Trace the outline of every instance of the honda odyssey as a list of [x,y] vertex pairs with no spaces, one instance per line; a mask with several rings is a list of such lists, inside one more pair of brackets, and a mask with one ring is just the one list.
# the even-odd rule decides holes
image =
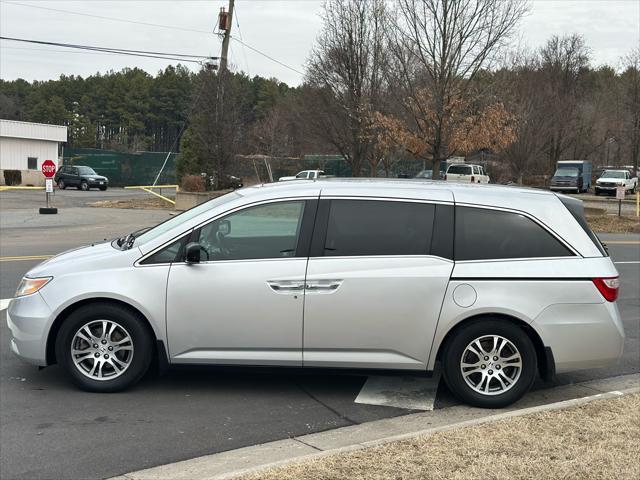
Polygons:
[[617,306],[618,274],[605,249],[584,221],[581,201],[547,191],[500,186],[404,180],[332,180],[275,183],[237,190],[200,205],[148,230],[60,254],[28,271],[9,306],[7,320],[12,334],[11,349],[20,357],[40,367],[58,363],[81,389],[107,393],[131,387],[145,374],[153,360],[170,364],[254,365],[432,372],[438,364],[451,391],[467,404],[491,408],[509,405],[527,392],[537,375],[548,378],[556,372],[607,366],[621,357],[624,334]]

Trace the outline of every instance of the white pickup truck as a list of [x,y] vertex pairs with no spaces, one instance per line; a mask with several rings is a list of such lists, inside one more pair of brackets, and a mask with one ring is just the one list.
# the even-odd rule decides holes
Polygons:
[[600,177],[596,180],[595,191],[595,195],[599,195],[602,193],[608,193],[615,194],[617,185],[618,186],[624,185],[626,191],[633,194],[637,190],[638,177],[632,177],[628,170],[617,170],[609,169],[604,171]]
[[465,164],[450,164],[448,167],[443,180],[460,183],[481,183],[488,184],[490,180],[489,176],[485,174],[484,169],[481,165]]
[[320,176],[324,176],[324,171],[320,170],[305,170],[298,173],[294,176],[289,176],[279,177],[279,181],[299,180],[306,179],[316,179],[320,177]]

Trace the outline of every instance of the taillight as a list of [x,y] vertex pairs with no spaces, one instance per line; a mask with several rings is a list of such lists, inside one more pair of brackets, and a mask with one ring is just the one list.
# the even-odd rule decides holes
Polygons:
[[444,179],[446,182],[447,178],[447,174],[444,175]]
[[474,183],[475,181],[475,180],[474,176],[471,176],[471,183]]
[[596,278],[592,280],[594,284],[605,299],[610,302],[614,302],[618,297],[620,282],[618,277],[610,277],[606,278]]

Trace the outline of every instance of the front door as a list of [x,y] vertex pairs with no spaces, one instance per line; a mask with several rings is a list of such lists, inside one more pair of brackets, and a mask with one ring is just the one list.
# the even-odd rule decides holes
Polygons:
[[65,183],[70,186],[79,186],[80,182],[79,169],[76,167],[70,167],[66,172],[64,178]]
[[302,323],[304,292],[304,282],[308,251],[309,235],[302,232],[312,228],[317,200],[292,200],[267,203],[242,209],[208,223],[194,231],[190,240],[198,242],[201,247],[201,263],[191,264],[178,262],[171,265],[167,288],[167,332],[171,361],[175,363],[198,363],[276,365],[302,365]]
[[453,207],[419,202],[335,199],[322,201],[320,209],[307,272],[304,320],[304,366],[425,370],[443,299],[453,267],[452,248]]

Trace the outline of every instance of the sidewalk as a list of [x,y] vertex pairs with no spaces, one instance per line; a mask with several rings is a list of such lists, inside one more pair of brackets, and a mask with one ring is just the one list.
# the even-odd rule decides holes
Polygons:
[[597,399],[615,398],[625,393],[636,393],[640,391],[640,374],[633,374],[531,392],[513,406],[500,410],[479,409],[460,405],[443,409],[370,422],[361,424],[215,454],[126,474],[112,480],[209,479],[230,478],[265,468],[369,447],[450,429],[477,425],[537,412],[553,410],[584,404]]

